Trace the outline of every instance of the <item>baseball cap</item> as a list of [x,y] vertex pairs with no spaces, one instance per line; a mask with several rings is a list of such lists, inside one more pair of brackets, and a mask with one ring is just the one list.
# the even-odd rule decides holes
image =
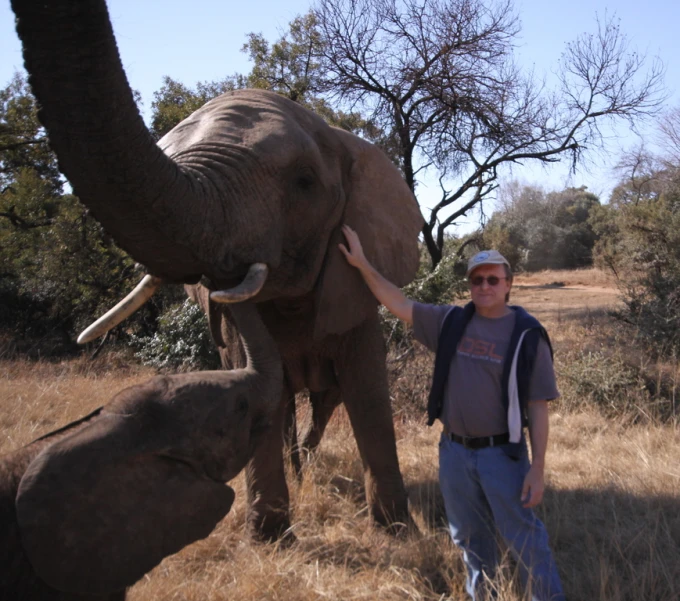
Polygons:
[[506,264],[510,269],[510,264],[497,250],[484,250],[479,252],[469,259],[467,268],[466,277],[470,275],[473,270],[482,265],[499,265]]

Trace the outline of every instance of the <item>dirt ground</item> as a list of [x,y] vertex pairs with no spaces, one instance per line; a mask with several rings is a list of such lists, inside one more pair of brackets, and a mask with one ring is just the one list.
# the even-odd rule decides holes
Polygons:
[[[593,284],[587,284],[588,278],[579,277],[580,272],[563,272],[561,279],[556,280],[551,277],[556,272],[545,272],[528,276],[519,275],[515,279],[511,295],[511,304],[520,304],[547,325],[559,324],[565,321],[587,321],[593,317],[616,307],[620,302],[618,297],[619,291],[614,281],[609,281],[603,278],[593,277]],[[564,273],[577,274],[570,278],[564,279]]]

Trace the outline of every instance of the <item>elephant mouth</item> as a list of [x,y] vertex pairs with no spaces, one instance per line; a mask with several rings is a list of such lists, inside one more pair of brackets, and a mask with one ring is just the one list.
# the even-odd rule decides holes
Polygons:
[[218,473],[213,473],[213,470],[208,470],[198,462],[188,457],[172,453],[162,453],[157,456],[175,467],[179,467],[183,470],[190,471],[193,475],[205,480],[209,480],[218,484],[224,484],[230,479],[223,476],[225,475]]

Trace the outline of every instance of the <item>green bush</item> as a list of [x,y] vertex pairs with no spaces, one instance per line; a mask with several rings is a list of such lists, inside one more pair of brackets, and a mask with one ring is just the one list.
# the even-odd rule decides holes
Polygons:
[[[17,74],[5,89],[0,89],[0,266],[0,333],[19,339],[18,351],[33,353],[35,349],[55,355],[74,351],[76,334],[113,305],[136,284],[134,261],[121,250],[73,195],[64,193],[64,181],[59,172],[57,158],[51,150],[37,116],[38,108],[25,77]],[[137,324],[143,312],[131,320]]]
[[640,342],[656,356],[679,356],[680,350],[680,168],[667,168],[649,174],[644,187],[636,187],[631,184],[619,186],[612,195],[617,204],[605,212],[600,212],[595,226],[601,236],[597,250],[600,262],[609,266],[620,276],[622,297],[625,307],[614,314],[618,319],[633,326]]
[[640,372],[627,364],[621,357],[609,356],[602,352],[581,350],[562,357],[556,356],[556,369],[562,396],[561,402],[571,409],[583,406],[596,406],[609,415],[617,415],[649,402],[649,396],[645,388]]
[[143,337],[131,336],[132,344],[137,350],[136,355],[143,363],[163,370],[184,371],[195,369],[218,369],[220,365],[219,355],[211,338],[206,317],[198,306],[187,298],[181,305],[174,305],[162,314],[158,321],[158,331],[152,336]]
[[592,262],[592,250],[597,238],[589,220],[590,215],[600,207],[599,198],[584,188],[568,188],[560,192],[547,192],[531,186],[520,186],[517,182],[513,182],[504,190],[506,198],[504,205],[492,215],[484,230],[484,247],[497,249],[509,259],[514,271],[536,271],[544,269],[571,269],[590,266]]
[[635,326],[637,337],[641,339],[647,349],[652,351],[653,355],[663,357],[676,357],[680,352],[680,272],[675,271],[671,273],[667,272],[663,274],[652,273],[624,286],[623,291],[624,309],[613,312],[613,316]]
[[[449,249],[435,269],[428,272],[426,266],[427,257],[421,257],[422,263],[419,273],[415,280],[402,289],[407,298],[423,303],[436,304],[448,304],[457,298],[462,298],[467,292],[467,282],[465,277],[466,259],[460,258],[453,249]],[[398,319],[390,314],[385,308],[380,306],[380,315],[388,346],[402,352],[411,348],[410,330]]]

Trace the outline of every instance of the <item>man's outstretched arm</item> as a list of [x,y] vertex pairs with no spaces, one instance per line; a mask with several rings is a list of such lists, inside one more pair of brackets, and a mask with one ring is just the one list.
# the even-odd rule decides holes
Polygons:
[[413,308],[414,302],[406,297],[399,288],[386,279],[369,263],[364,254],[358,235],[348,225],[343,225],[342,230],[348,245],[339,244],[339,249],[343,253],[349,264],[358,269],[367,285],[378,301],[386,307],[396,317],[411,325],[413,321]]

